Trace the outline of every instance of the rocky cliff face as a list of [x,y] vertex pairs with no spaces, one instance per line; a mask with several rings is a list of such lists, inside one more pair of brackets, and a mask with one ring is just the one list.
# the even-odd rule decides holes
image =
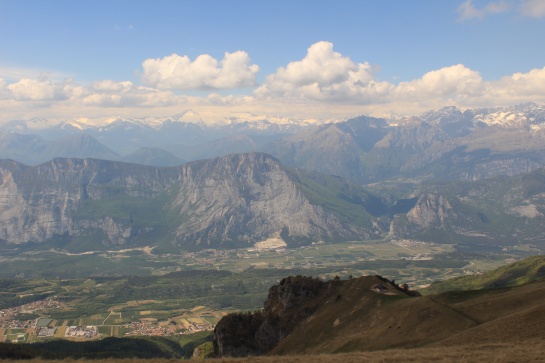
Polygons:
[[347,223],[321,207],[311,204],[285,169],[278,161],[265,154],[235,154],[226,157],[195,163],[182,167],[181,185],[174,199],[168,206],[169,210],[176,214],[181,222],[176,231],[176,238],[184,242],[193,241],[198,244],[219,241],[223,243],[261,241],[276,233],[281,233],[284,238],[316,241],[322,239],[346,238],[357,235],[370,236],[369,232],[364,228]]
[[545,169],[541,168],[530,173],[509,177],[500,177],[477,181],[442,183],[426,186],[417,194],[418,198],[415,204],[396,213],[391,220],[389,233],[391,238],[396,239],[409,238],[442,243],[465,244],[486,244],[510,246],[519,243],[528,243],[543,246],[543,232],[545,209]]
[[416,204],[407,214],[407,218],[409,222],[417,225],[423,228],[428,228],[433,225],[443,227],[446,219],[454,213],[452,206],[446,198],[442,195],[428,194],[424,194],[419,199]]
[[453,212],[451,205],[443,195],[429,194],[426,193],[418,198],[417,203],[405,214],[396,214],[392,220],[390,227],[390,237],[395,238],[406,238],[416,232],[433,227],[440,228],[444,226],[445,219]]
[[[506,231],[517,226],[521,221],[511,217],[506,218],[505,211],[491,209],[490,203],[494,203],[493,199],[487,197],[485,202],[477,201],[466,195],[467,191],[459,194],[443,186],[443,193],[423,193],[419,198],[416,204],[405,214],[397,214],[391,219],[389,235],[392,239],[417,239],[431,242],[460,244],[471,243],[481,244],[508,245],[512,244],[512,235],[507,235]],[[451,184],[449,188],[454,189],[455,184]]]
[[122,163],[96,160],[64,159],[55,159],[51,162],[34,167],[30,167],[10,161],[1,161],[0,168],[0,238],[10,243],[43,242],[62,235],[77,236],[89,228],[101,230],[107,237],[102,241],[106,244],[122,244],[128,241],[130,236],[140,232],[141,228],[132,226],[114,214],[84,217],[79,212],[95,201],[107,201],[113,198],[135,198],[152,199],[171,185],[178,179],[176,170],[162,170],[155,168],[144,168]]
[[58,159],[32,168],[10,161],[0,161],[0,239],[11,243],[44,242],[63,236],[68,239],[85,238],[107,245],[115,245],[147,241],[143,236],[153,232],[155,237],[186,247],[248,245],[279,234],[289,243],[311,241],[370,237],[382,232],[371,223],[367,226],[352,223],[325,208],[311,203],[305,196],[293,176],[275,159],[265,154],[237,154],[220,158],[191,163],[180,167],[160,168],[100,160]]

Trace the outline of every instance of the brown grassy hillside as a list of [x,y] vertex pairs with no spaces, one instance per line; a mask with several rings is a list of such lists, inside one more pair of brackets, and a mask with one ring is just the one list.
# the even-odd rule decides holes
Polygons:
[[[366,276],[361,278],[339,281],[323,282],[320,290],[310,294],[299,291],[289,284],[300,281],[296,278],[271,288],[264,310],[257,312],[259,319],[253,328],[235,332],[223,346],[234,345],[241,341],[240,333],[250,340],[266,331],[270,333],[276,326],[287,327],[283,319],[294,322],[293,329],[280,338],[272,350],[247,352],[251,355],[264,354],[286,356],[378,351],[400,348],[438,349],[456,350],[463,346],[465,350],[482,351],[488,345],[497,346],[498,351],[515,344],[527,345],[539,347],[545,340],[545,282],[538,282],[518,287],[486,290],[452,292],[436,295],[411,297],[393,284],[377,276]],[[262,321],[274,321],[276,325],[267,324],[260,325]],[[297,305],[285,303],[299,298]],[[227,336],[229,329],[223,329],[223,337]],[[237,350],[223,349],[228,353]],[[510,348],[504,350],[509,354]]]

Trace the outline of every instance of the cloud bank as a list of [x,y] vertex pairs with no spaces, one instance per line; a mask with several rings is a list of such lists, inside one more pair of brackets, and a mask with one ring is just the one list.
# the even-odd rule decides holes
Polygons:
[[[322,41],[311,45],[302,59],[292,61],[266,76],[261,84],[255,84],[259,67],[251,63],[247,52],[226,53],[220,62],[207,55],[201,55],[192,61],[186,56],[173,55],[158,59],[148,59],[143,62],[140,82],[127,81],[99,80],[87,85],[77,83],[72,77],[61,80],[41,76],[36,78],[0,79],[0,106],[3,110],[2,123],[11,119],[41,116],[62,119],[84,117],[110,117],[114,115],[141,116],[145,115],[170,114],[189,107],[203,114],[209,113],[243,112],[284,114],[293,117],[308,117],[341,118],[357,114],[412,114],[449,105],[464,107],[487,107],[513,104],[530,101],[545,102],[545,67],[505,76],[495,80],[484,80],[478,70],[473,70],[462,64],[456,64],[430,71],[415,79],[396,83],[381,80],[375,67],[366,62],[355,62],[348,56],[335,52],[333,43]],[[199,97],[186,94],[180,90],[210,90],[208,95]],[[235,88],[251,88],[244,94],[227,91]],[[540,9],[534,7],[534,15]]]

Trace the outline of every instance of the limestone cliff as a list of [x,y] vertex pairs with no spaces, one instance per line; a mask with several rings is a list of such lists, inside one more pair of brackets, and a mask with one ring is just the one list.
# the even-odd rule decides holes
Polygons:
[[0,240],[15,244],[52,241],[57,239],[85,241],[91,245],[152,244],[160,242],[181,247],[232,246],[248,245],[279,234],[288,244],[324,240],[363,239],[377,236],[382,231],[363,207],[358,205],[359,212],[369,224],[351,221],[338,212],[310,201],[302,191],[295,172],[290,173],[275,159],[267,154],[235,154],[215,159],[193,162],[182,166],[161,168],[109,161],[86,159],[58,159],[32,168],[9,160],[0,161]]
[[456,213],[451,204],[444,195],[428,193],[421,195],[413,208],[408,213],[395,215],[390,226],[390,236],[393,238],[409,238],[417,233],[434,229],[444,230],[448,228],[447,224],[456,218]]
[[193,241],[198,244],[217,241],[228,242],[252,242],[264,240],[280,231],[284,239],[328,240],[336,238],[345,239],[354,236],[369,238],[372,234],[367,228],[347,223],[334,214],[319,206],[311,204],[300,189],[299,185],[294,181],[278,161],[265,154],[234,154],[226,157],[195,163],[182,167],[180,187],[167,209],[179,216],[180,223],[176,230],[176,238],[181,241]]
[[50,162],[34,167],[30,167],[10,161],[0,161],[0,239],[9,243],[44,242],[61,235],[76,236],[80,235],[90,228],[102,231],[106,235],[101,242],[105,244],[124,244],[133,234],[141,232],[142,227],[130,225],[124,217],[113,211],[96,213],[94,202],[109,202],[113,200],[141,198],[151,200],[173,184],[178,179],[175,170],[161,170],[157,168],[148,168],[115,162],[87,159],[55,159]]

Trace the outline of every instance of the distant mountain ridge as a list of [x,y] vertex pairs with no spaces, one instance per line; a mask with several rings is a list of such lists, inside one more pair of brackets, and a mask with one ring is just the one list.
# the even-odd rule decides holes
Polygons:
[[[190,161],[243,152],[268,152],[287,165],[340,176],[358,183],[367,183],[396,178],[409,178],[417,180],[478,180],[501,175],[514,175],[533,171],[545,164],[545,106],[533,103],[514,106],[467,110],[449,107],[415,116],[387,119],[362,116],[345,121],[324,123],[245,114],[240,114],[209,122],[193,111],[187,111],[168,117],[149,117],[138,119],[116,118],[107,124],[98,126],[76,120],[52,125],[43,119],[9,122],[0,126],[0,133],[17,133],[23,137],[33,134],[43,138],[42,143],[61,143],[65,136],[84,133],[119,155],[117,160],[144,148],[161,150],[179,159]],[[17,161],[36,164],[45,160],[29,156],[30,150],[15,143],[4,146],[0,157],[12,157]],[[63,157],[67,155],[45,154],[49,157]],[[143,155],[142,164],[151,160]],[[79,157],[98,157],[91,153]],[[132,157],[131,162],[141,162]]]
[[[305,130],[297,134],[274,141],[266,147],[266,151],[276,156],[286,164],[341,176],[359,183],[368,183],[391,179],[407,178],[421,181],[434,180],[477,180],[502,175],[514,175],[533,171],[545,164],[545,133],[542,129],[545,116],[545,107],[535,104],[528,104],[507,108],[472,110],[461,111],[453,106],[414,117],[389,120],[361,117],[342,122]],[[497,118],[503,122],[492,122]]]
[[[322,124],[297,124],[288,120],[273,121],[249,115],[217,125],[202,124],[198,115],[185,113],[168,118],[153,118],[144,123],[120,118],[103,127],[82,129],[65,124],[48,129],[47,120],[35,119],[33,127],[16,122],[0,127],[0,155],[7,175],[12,172],[13,160],[29,165],[26,178],[37,181],[32,189],[14,174],[1,186],[8,197],[0,220],[7,226],[0,239],[11,242],[43,242],[57,235],[83,247],[91,239],[114,245],[129,243],[144,244],[152,240],[183,246],[240,246],[281,234],[285,240],[294,245],[313,241],[382,238],[508,247],[520,244],[543,246],[545,225],[544,173],[545,159],[545,106],[531,103],[512,107],[472,110],[448,107],[411,118],[386,119],[361,116],[342,122]],[[72,171],[71,167],[81,173],[74,185],[62,184],[53,190],[49,169]],[[159,175],[161,188],[151,193],[148,183],[152,174]],[[43,136],[5,131],[12,126],[22,130],[39,130]],[[120,170],[129,173],[114,181],[108,174],[118,175]],[[101,193],[107,192],[113,197],[107,204]],[[280,205],[296,214],[298,224]],[[263,197],[274,207],[267,211]],[[50,139],[57,132],[64,135],[59,139]],[[134,150],[126,155],[115,150]],[[158,146],[140,146],[149,142]],[[62,162],[57,156],[72,160]]]
[[87,134],[79,133],[68,135],[54,141],[49,141],[37,135],[31,134],[19,134],[18,133],[0,133],[0,159],[11,159],[29,165],[35,165],[49,161],[55,158],[92,158],[108,160],[118,160],[122,158],[119,155]]

